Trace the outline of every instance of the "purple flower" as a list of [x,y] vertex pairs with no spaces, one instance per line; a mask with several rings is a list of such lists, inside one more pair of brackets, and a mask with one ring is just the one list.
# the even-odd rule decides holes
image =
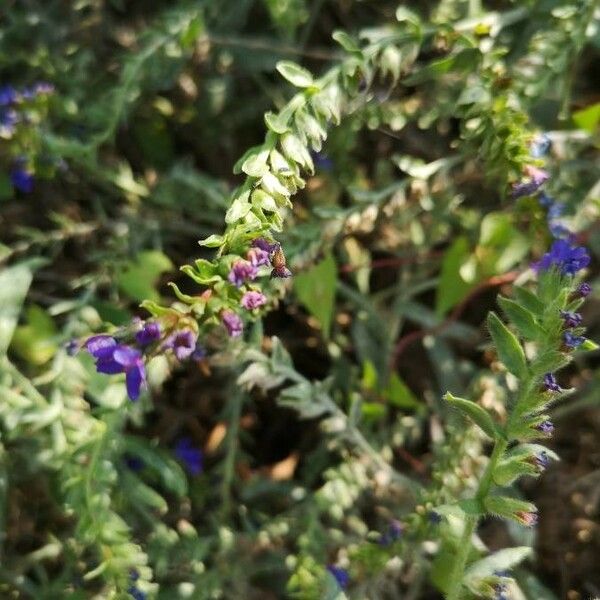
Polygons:
[[255,238],[252,242],[252,247],[260,249],[270,254],[276,250],[279,245],[277,242],[273,243],[268,242],[265,238]]
[[574,328],[579,326],[582,322],[582,318],[581,314],[573,312],[567,311],[562,311],[561,309],[560,314],[563,319],[565,327],[570,328]]
[[519,522],[527,527],[532,527],[536,525],[538,521],[538,515],[536,512],[522,511],[518,511],[514,513],[515,517]]
[[534,460],[536,466],[542,471],[546,469],[550,463],[550,457],[546,451],[541,451],[535,455]]
[[247,259],[253,266],[258,267],[262,265],[268,266],[271,264],[269,252],[258,247],[253,247],[248,250],[247,255]]
[[527,165],[524,170],[526,175],[529,179],[529,181],[517,183],[513,184],[511,195],[513,199],[531,195],[535,192],[549,179],[549,175],[546,171],[530,165]]
[[401,523],[396,520],[392,520],[390,523],[386,533],[381,536],[379,543],[384,546],[387,546],[395,542],[401,538],[403,531],[403,527]]
[[334,578],[341,589],[346,589],[350,581],[350,577],[347,570],[337,566],[333,565],[328,565],[327,569]]
[[551,436],[554,430],[554,426],[552,422],[550,420],[546,420],[536,425],[536,429],[548,437]]
[[540,158],[546,155],[550,149],[552,144],[551,140],[548,135],[544,133],[535,137],[531,144],[530,149],[531,156],[535,158]]
[[154,321],[144,323],[141,330],[136,333],[135,338],[139,346],[144,347],[156,341],[160,338],[161,334],[161,330],[159,322]]
[[146,384],[146,377],[145,366],[140,351],[124,345],[118,345],[114,351],[112,357],[113,361],[121,367],[126,376],[126,383],[127,393],[130,399],[134,401],[138,399],[140,394],[141,388]]
[[555,392],[557,393],[561,391],[561,388],[556,381],[555,376],[551,373],[545,373],[543,380],[543,386],[546,391]]
[[584,298],[591,294],[592,290],[591,286],[586,282],[582,282],[578,287],[576,291],[577,296],[581,298]]
[[5,85],[0,87],[0,106],[7,106],[12,104],[17,101],[18,97],[18,93],[14,87],[10,85]]
[[146,593],[140,590],[136,587],[136,586],[132,585],[128,588],[127,592],[132,596],[133,600],[147,600],[147,596]]
[[14,188],[22,192],[27,193],[32,193],[34,184],[34,179],[33,175],[22,167],[18,166],[11,170],[10,175],[10,180]]
[[102,334],[88,338],[84,344],[86,349],[95,359],[100,360],[105,359],[112,355],[113,350],[117,345],[117,341],[111,336]]
[[241,287],[247,280],[254,280],[258,274],[258,270],[256,266],[245,260],[237,260],[233,265],[231,270],[228,276],[228,280],[237,287]]
[[177,359],[181,361],[187,358],[193,354],[196,348],[197,337],[197,333],[189,329],[184,329],[171,334],[167,339],[163,347],[165,349],[172,349]]
[[231,337],[238,337],[242,335],[243,331],[243,322],[241,318],[234,312],[230,310],[226,310],[221,313],[221,317],[222,321],[228,332]]
[[245,293],[241,300],[241,304],[244,308],[248,310],[252,310],[260,307],[266,304],[267,300],[266,296],[260,292],[252,290]]
[[126,373],[126,386],[128,395],[131,400],[138,400],[141,388],[145,385],[146,379],[145,367],[140,351],[125,345],[119,345],[113,337],[106,335],[97,335],[88,339],[85,344],[86,349],[96,360],[96,371],[105,374],[111,374]]
[[183,463],[190,474],[194,476],[199,475],[203,469],[203,454],[201,450],[193,445],[192,440],[188,437],[184,437],[179,439],[175,446],[174,451],[175,456]]
[[544,192],[541,192],[538,201],[541,207],[548,208],[550,207],[554,204],[555,200]]
[[564,275],[573,275],[582,269],[588,266],[590,262],[590,257],[585,247],[577,246],[572,246],[567,240],[556,240],[552,245],[549,252],[544,255],[539,262],[532,266],[538,271],[544,271],[549,269],[553,266],[557,266]]
[[564,343],[567,348],[574,349],[578,347],[585,342],[585,337],[575,335],[569,331],[565,331],[563,335],[563,339]]

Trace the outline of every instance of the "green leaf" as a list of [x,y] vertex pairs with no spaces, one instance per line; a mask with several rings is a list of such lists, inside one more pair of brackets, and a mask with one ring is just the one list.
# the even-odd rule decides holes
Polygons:
[[592,135],[598,127],[600,120],[600,102],[573,113],[573,120],[577,127],[586,131]]
[[499,296],[498,301],[499,305],[523,338],[531,340],[537,340],[544,336],[545,332],[543,328],[538,324],[533,314],[528,310],[517,303],[505,297]]
[[32,280],[32,268],[31,263],[21,263],[4,270],[0,274],[0,355],[5,354],[11,342],[21,309],[23,303],[26,296]]
[[493,439],[499,437],[500,433],[498,428],[487,411],[482,407],[474,402],[454,396],[448,391],[443,398],[470,419],[484,431],[487,435]]
[[181,270],[198,283],[205,285],[219,281],[223,278],[218,273],[218,266],[205,259],[199,259],[195,261],[195,267],[188,265],[181,267]]
[[466,569],[465,576],[465,580],[478,579],[494,575],[495,572],[509,570],[520,563],[532,554],[532,549],[525,546],[509,548],[500,550],[473,563]]
[[328,339],[334,310],[335,291],[337,284],[337,269],[335,261],[332,255],[328,254],[325,258],[307,271],[294,276],[294,290],[298,298],[311,314],[319,320],[324,336]]
[[332,34],[332,38],[339,44],[348,52],[356,54],[360,54],[362,57],[362,52],[360,48],[353,38],[348,34],[341,30],[337,30]]
[[388,384],[386,388],[383,392],[383,396],[394,406],[405,409],[413,409],[420,408],[422,405],[405,383],[396,373],[392,373]]
[[527,371],[527,365],[525,355],[522,347],[516,336],[508,329],[495,313],[491,312],[488,314],[487,323],[488,329],[491,335],[500,360],[511,373],[518,377],[523,377]]
[[249,213],[252,208],[252,206],[248,200],[249,196],[249,192],[245,192],[235,199],[227,211],[225,217],[226,224],[234,223],[241,220]]
[[140,302],[146,299],[153,301],[158,301],[160,297],[159,293],[155,290],[155,286],[162,274],[173,269],[173,265],[171,261],[163,252],[156,250],[148,250],[140,253],[132,260],[127,263],[116,275],[116,282],[121,291],[133,300]]
[[461,273],[461,269],[471,255],[469,243],[466,237],[458,237],[447,250],[443,259],[440,278],[436,294],[436,315],[441,316],[463,299],[467,295],[470,290],[474,288],[477,282],[475,278],[466,282]]
[[240,169],[249,176],[260,177],[265,174],[268,170],[267,160],[269,155],[269,149],[262,149],[262,150],[247,157]]
[[53,357],[58,347],[56,341],[57,329],[51,317],[47,314],[45,310],[38,306],[32,305],[26,311],[26,324],[18,327],[15,332],[12,340],[11,347],[19,356],[34,365],[41,365],[45,363]]
[[287,80],[295,86],[302,88],[310,87],[313,83],[313,78],[311,73],[307,70],[293,62],[289,61],[279,61],[276,66],[277,71]]
[[213,234],[198,242],[201,246],[212,248],[221,247],[226,239],[221,235]]
[[537,316],[541,316],[545,310],[545,306],[535,293],[523,287],[513,287],[513,292],[517,302]]
[[568,364],[571,359],[568,354],[555,350],[550,350],[538,356],[531,364],[531,371],[534,376],[539,376],[549,372],[553,372],[559,370]]

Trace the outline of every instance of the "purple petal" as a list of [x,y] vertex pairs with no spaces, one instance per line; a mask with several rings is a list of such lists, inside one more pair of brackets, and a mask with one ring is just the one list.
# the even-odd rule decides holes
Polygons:
[[97,335],[89,338],[85,343],[86,350],[95,358],[104,358],[112,355],[113,349],[117,346],[117,342],[113,337],[106,335]]
[[140,362],[126,372],[126,383],[127,393],[130,399],[135,402],[139,397],[141,388],[145,383],[145,369],[142,361],[138,361]]
[[113,355],[113,359],[122,366],[126,369],[136,366],[138,362],[141,358],[141,353],[137,350],[128,346],[120,345],[114,350]]

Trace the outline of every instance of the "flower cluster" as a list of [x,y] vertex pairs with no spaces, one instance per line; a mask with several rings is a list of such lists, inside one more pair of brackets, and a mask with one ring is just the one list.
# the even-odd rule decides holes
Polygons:
[[[29,127],[35,122],[34,111],[37,100],[45,98],[54,92],[54,87],[50,84],[43,82],[39,82],[31,86],[20,90],[10,85],[0,86],[0,139],[10,140],[17,136],[19,130]],[[26,150],[17,144],[19,149],[16,155],[12,153],[9,176],[11,183],[16,190],[25,193],[33,192],[34,177],[31,160],[21,153]]]
[[[153,356],[160,354],[172,354],[177,360],[182,361],[190,357],[201,358],[205,356],[205,349],[198,344],[198,334],[190,328],[177,329],[165,338],[159,321],[142,322],[135,319],[132,326],[123,329],[112,335],[101,334],[90,337],[84,342],[83,347],[94,359],[97,372],[105,374],[125,374],[125,380],[128,397],[132,400],[136,401],[147,384],[145,362]],[[67,353],[74,354],[80,347],[80,343],[73,341],[67,345]]]

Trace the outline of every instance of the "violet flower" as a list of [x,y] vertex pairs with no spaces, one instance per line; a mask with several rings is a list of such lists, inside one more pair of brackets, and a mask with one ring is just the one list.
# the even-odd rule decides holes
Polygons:
[[524,170],[526,175],[530,180],[513,184],[511,196],[514,200],[524,196],[528,196],[534,193],[549,179],[549,175],[546,171],[530,165],[527,165]]
[[328,565],[327,569],[334,578],[341,589],[346,589],[350,581],[350,577],[347,570],[337,566],[333,565]]
[[581,298],[585,298],[589,295],[590,295],[592,291],[592,287],[586,282],[582,282],[578,287],[576,291],[577,296]]
[[269,242],[263,238],[255,238],[251,244],[253,248],[258,248],[270,254],[276,250],[279,245],[277,242],[273,243]]
[[248,261],[242,259],[236,261],[233,265],[228,276],[228,280],[237,287],[241,287],[247,280],[253,280],[257,277],[258,273],[257,267]]
[[575,349],[581,345],[585,342],[585,338],[581,336],[578,336],[567,330],[563,335],[563,340],[566,347],[570,349]]
[[546,436],[551,436],[554,430],[554,426],[552,422],[550,420],[546,420],[536,425],[536,429]]
[[125,373],[127,393],[130,399],[134,401],[138,399],[142,388],[146,383],[146,375],[144,362],[140,351],[125,345],[120,345],[113,337],[106,335],[97,335],[88,339],[85,344],[86,349],[96,360],[96,371],[105,374],[114,374]]
[[552,373],[545,373],[543,380],[543,386],[545,391],[555,392],[557,393],[562,391],[561,387],[558,384],[555,377]]
[[248,310],[252,310],[261,307],[267,303],[267,299],[265,295],[260,292],[252,290],[245,293],[241,300],[241,304],[244,308]]
[[577,246],[573,246],[566,240],[561,239],[554,242],[549,251],[542,257],[540,261],[534,264],[533,268],[538,271],[545,271],[555,266],[565,275],[574,275],[580,270],[588,266],[590,262],[590,257],[585,247]]
[[582,321],[582,316],[578,313],[567,311],[562,311],[561,309],[560,314],[563,319],[565,327],[570,328],[575,328],[581,325]]
[[226,310],[221,313],[221,317],[222,321],[228,332],[231,337],[238,337],[242,335],[244,326],[241,318],[234,312],[230,310]]
[[197,337],[197,333],[189,329],[184,329],[175,332],[168,337],[163,347],[165,349],[172,349],[177,359],[181,361],[187,358],[193,354],[196,348]]
[[270,253],[258,247],[253,247],[248,250],[247,254],[247,258],[250,263],[256,267],[263,266],[269,266],[271,263],[270,257]]
[[24,193],[30,193],[33,191],[34,183],[34,175],[21,166],[15,166],[10,172],[10,180],[14,188]]
[[203,470],[203,454],[201,450],[193,445],[192,440],[188,437],[184,437],[179,439],[175,446],[174,451],[175,456],[183,463],[189,473],[194,476],[199,475]]
[[527,527],[532,527],[536,525],[538,521],[538,514],[534,512],[522,511],[518,511],[514,513],[515,518],[522,524]]
[[142,329],[136,333],[135,338],[139,346],[144,347],[160,339],[161,333],[161,329],[159,323],[155,321],[151,321],[143,324]]

